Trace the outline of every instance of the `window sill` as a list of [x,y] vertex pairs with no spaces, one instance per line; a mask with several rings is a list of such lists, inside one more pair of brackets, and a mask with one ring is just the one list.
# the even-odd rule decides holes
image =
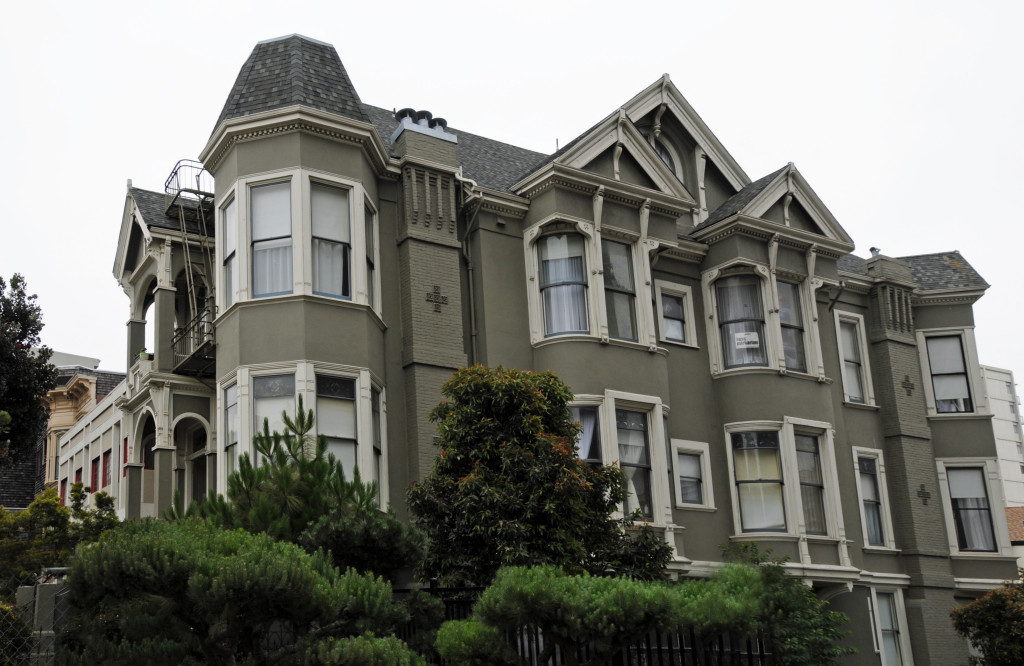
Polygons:
[[862,551],[867,554],[889,554],[889,555],[902,553],[901,549],[882,546],[862,546]]
[[955,550],[950,553],[950,559],[992,559],[1017,560],[1011,553],[1005,554],[998,551],[991,552],[987,551],[963,551]]
[[771,540],[778,541],[787,541],[796,542],[800,540],[799,536],[790,533],[774,532],[750,532],[748,533],[734,534],[729,537],[730,541],[742,542],[747,541],[767,541]]
[[881,408],[878,405],[869,403],[863,403],[853,402],[844,399],[843,406],[849,408],[870,411],[877,411]]
[[716,507],[707,505],[691,504],[676,504],[674,508],[678,510],[710,512],[718,511]]
[[567,342],[585,342],[626,348],[651,353],[656,353],[667,356],[668,350],[661,347],[651,347],[647,345],[635,342],[610,338],[603,340],[600,337],[588,334],[566,334],[543,338],[532,343],[535,349],[552,344]]
[[714,379],[731,376],[749,374],[768,374],[775,375],[820,383],[832,384],[832,380],[827,378],[819,378],[818,376],[805,373],[785,370],[767,366],[750,366],[746,367],[736,368],[711,373]]
[[659,338],[659,344],[663,343],[667,345],[671,345],[674,347],[678,347],[690,349],[698,350],[701,348],[697,345],[692,343],[683,342],[672,340],[668,340],[663,338]]
[[939,413],[929,411],[927,418],[929,419],[944,420],[987,420],[991,419],[993,415],[989,413],[974,412],[968,413]]

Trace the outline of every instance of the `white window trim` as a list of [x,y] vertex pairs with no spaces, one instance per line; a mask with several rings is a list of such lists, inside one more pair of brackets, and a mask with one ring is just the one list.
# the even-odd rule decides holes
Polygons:
[[[673,459],[672,473],[675,489],[675,508],[679,509],[709,511],[715,511],[714,494],[710,463],[709,443],[672,438],[670,442]],[[680,453],[698,455],[700,460],[702,492],[702,503],[687,503],[681,501],[681,484],[678,472],[674,467]]]
[[[975,558],[1012,557],[1012,551],[1004,507],[1006,506],[999,470],[998,460],[994,458],[972,457],[959,457],[955,458],[936,458],[938,480],[951,558]],[[991,552],[969,551],[960,551],[957,539],[956,530],[948,484],[947,470],[951,468],[982,468],[996,546],[996,550]]]
[[[658,526],[672,525],[672,501],[668,482],[664,423],[665,409],[660,397],[610,390],[606,390],[599,405],[598,416],[600,427],[603,465],[618,465],[619,456],[615,411],[620,408],[648,414],[648,443],[650,448],[652,497],[652,524]],[[580,396],[580,400],[573,402],[581,406],[591,406],[597,404],[594,396]],[[614,518],[623,518],[621,505],[614,513]]]
[[[859,406],[876,406],[871,375],[869,354],[868,352],[865,321],[862,315],[845,311],[833,310],[841,379],[844,392],[844,402],[850,405]],[[857,328],[857,338],[861,359],[862,388],[865,394],[863,403],[852,401],[845,390],[845,380],[846,372],[841,329],[842,322],[853,323]]]
[[[654,280],[655,289],[654,296],[658,335],[659,341],[669,344],[693,348],[699,348],[697,343],[692,291],[690,286],[663,280]],[[685,342],[665,338],[665,331],[662,293],[683,298],[684,332]]]
[[[929,418],[973,418],[979,416],[987,416],[991,414],[985,390],[985,380],[981,373],[974,333],[974,327],[956,327],[950,328],[917,329],[916,336],[926,400],[927,414]],[[974,411],[962,412],[940,413],[936,409],[931,370],[928,355],[926,340],[930,337],[948,337],[959,336],[965,361],[968,386]]]
[[[889,551],[896,550],[895,537],[891,517],[890,505],[885,476],[885,468],[883,451],[876,449],[855,446],[851,447],[855,473],[857,477],[857,490],[858,506],[862,529],[862,546],[865,550],[878,551]],[[870,458],[876,461],[876,480],[878,487],[882,528],[884,532],[884,544],[880,546],[870,545],[868,541],[867,523],[859,479],[859,458]]]
[[[881,666],[910,666],[914,664],[912,653],[907,619],[902,589],[895,587],[872,587],[870,588],[869,611],[873,627],[872,635],[875,653],[879,655]],[[900,637],[900,647],[903,664],[891,664],[887,663],[883,648],[882,630],[878,610],[877,593],[892,594],[896,611],[898,628]]]
[[[306,168],[297,168],[257,174],[238,179],[216,202],[217,217],[223,223],[219,228],[231,221],[223,220],[223,210],[234,198],[235,204],[237,283],[234,287],[233,304],[250,301],[296,296],[314,296],[336,302],[367,305],[376,312],[380,312],[380,272],[379,212],[360,181]],[[249,192],[254,187],[287,181],[291,183],[291,236],[293,281],[291,293],[254,299],[252,295],[252,237],[249,216]],[[350,222],[350,268],[351,299],[313,294],[312,253],[311,181],[345,189],[349,192]],[[373,226],[375,237],[375,303],[368,303],[365,263],[366,250],[365,227],[365,212],[369,208],[378,220]],[[224,259],[223,242],[217,242],[215,264],[222,267]],[[226,298],[217,288],[217,306],[222,314],[226,309]],[[222,285],[223,277],[222,270],[218,272],[218,287]]]
[[[649,251],[657,246],[657,242],[643,239],[639,234],[607,226],[599,230],[590,221],[566,215],[552,215],[524,230],[524,251],[528,284],[528,310],[532,344],[536,346],[553,341],[577,339],[599,340],[603,343],[646,349],[652,351],[657,350],[657,336],[654,322],[655,312],[647,292],[652,284]],[[587,300],[589,332],[545,335],[540,288],[540,270],[537,243],[553,225],[564,233],[578,233],[584,240],[584,256],[587,263]],[[630,247],[634,278],[636,330],[638,340],[632,341],[609,338],[601,245],[604,235],[611,241],[625,244]]]
[[[734,525],[732,538],[744,540],[767,540],[790,537],[799,539],[801,558],[804,564],[811,564],[807,541],[838,543],[841,566],[850,565],[840,498],[833,429],[830,423],[786,416],[783,421],[755,421],[728,423],[723,427],[729,469],[730,491]],[[784,513],[786,520],[786,532],[743,532],[739,500],[735,480],[735,468],[731,437],[733,432],[779,430],[780,459],[782,470]],[[826,535],[807,534],[799,484],[795,434],[812,434],[818,438],[819,459],[824,487],[823,496],[826,527]]]

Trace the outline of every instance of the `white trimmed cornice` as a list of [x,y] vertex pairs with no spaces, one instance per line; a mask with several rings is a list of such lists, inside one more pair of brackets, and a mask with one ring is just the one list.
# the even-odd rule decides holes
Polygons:
[[820,235],[791,227],[786,227],[770,221],[741,214],[736,214],[707,228],[691,231],[690,235],[697,240],[712,244],[736,233],[743,233],[767,241],[777,236],[780,245],[787,246],[805,252],[816,244],[818,256],[837,259],[841,256],[850,253],[854,248],[852,241],[824,237]]
[[690,213],[695,203],[692,199],[681,198],[641,186],[616,180],[561,164],[551,163],[536,173],[528,180],[516,185],[516,191],[527,199],[532,199],[541,193],[553,187],[572,190],[592,196],[603,186],[603,197],[605,202],[611,201],[638,208],[650,199],[651,212],[677,217]]
[[792,163],[790,163],[769,185],[765,187],[748,203],[744,206],[741,213],[759,219],[778,201],[788,195],[797,200],[822,230],[827,239],[848,243],[852,249],[854,242]]
[[951,289],[947,290],[915,291],[912,302],[916,306],[925,306],[959,304],[972,304],[979,300],[985,293],[984,289]]
[[215,170],[231,146],[238,142],[267,137],[271,135],[301,131],[361,147],[380,176],[391,171],[392,162],[374,126],[369,123],[313,109],[299,104],[287,107],[226,120],[219,125],[198,157],[211,172]]

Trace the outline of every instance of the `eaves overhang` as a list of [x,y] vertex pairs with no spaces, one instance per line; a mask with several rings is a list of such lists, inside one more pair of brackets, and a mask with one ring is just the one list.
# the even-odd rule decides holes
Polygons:
[[263,138],[277,134],[303,132],[358,146],[362,149],[380,176],[389,171],[392,161],[374,126],[370,123],[349,118],[299,105],[286,107],[226,120],[219,125],[198,157],[210,172],[214,172],[230,148],[239,142]]
[[928,306],[962,304],[972,304],[978,301],[985,293],[986,289],[966,288],[959,289],[933,290],[923,291],[915,290],[912,302],[916,306]]
[[524,180],[513,186],[515,192],[528,200],[553,187],[573,190],[593,196],[600,188],[604,188],[603,195],[606,201],[613,201],[631,206],[640,206],[649,200],[652,211],[667,215],[678,216],[691,214],[696,202],[690,199],[668,195],[659,191],[555,163],[550,163]]
[[781,245],[788,246],[804,251],[815,245],[819,253],[837,259],[841,256],[852,252],[855,244],[843,240],[833,239],[792,227],[783,226],[770,221],[741,214],[736,214],[707,227],[689,232],[691,237],[709,244],[713,244],[735,233],[741,233],[766,240],[777,237]]

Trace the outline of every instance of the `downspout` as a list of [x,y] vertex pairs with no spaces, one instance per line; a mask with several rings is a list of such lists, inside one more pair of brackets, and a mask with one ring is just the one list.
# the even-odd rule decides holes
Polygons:
[[[462,169],[460,166],[455,173],[455,178],[462,184],[463,198],[458,214],[467,216],[466,231],[461,241],[461,255],[466,264],[467,270],[469,301],[470,335],[471,339],[469,365],[475,364],[478,358],[477,339],[477,324],[475,302],[474,273],[474,265],[470,248],[469,239],[474,227],[478,220],[478,215],[483,202],[483,195],[478,190],[477,182],[462,176]],[[469,206],[473,206],[470,211]]]

